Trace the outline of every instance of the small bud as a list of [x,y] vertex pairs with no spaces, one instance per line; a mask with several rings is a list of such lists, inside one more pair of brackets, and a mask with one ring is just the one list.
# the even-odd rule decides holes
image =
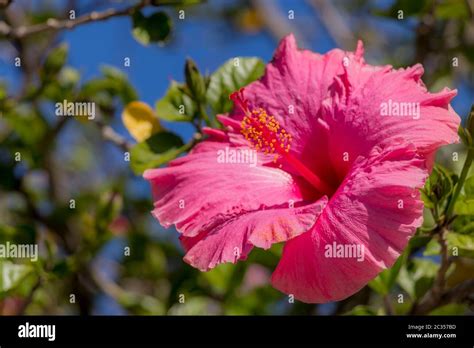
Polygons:
[[186,83],[191,93],[196,99],[200,101],[204,100],[206,89],[204,79],[200,73],[195,63],[191,59],[187,59],[185,67],[185,75]]

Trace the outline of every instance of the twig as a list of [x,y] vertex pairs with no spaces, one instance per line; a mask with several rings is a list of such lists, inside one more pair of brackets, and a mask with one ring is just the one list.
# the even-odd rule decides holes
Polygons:
[[435,295],[439,297],[444,289],[445,283],[445,276],[448,269],[451,263],[448,255],[448,251],[446,241],[446,236],[447,230],[443,229],[439,235],[439,240],[441,247],[441,262],[439,270],[436,278],[434,284],[433,291],[437,292]]
[[394,310],[391,301],[390,297],[388,294],[384,296],[383,299],[384,304],[386,313],[388,315],[392,315],[394,314]]
[[115,144],[119,147],[126,152],[130,150],[132,146],[133,145],[126,140],[126,139],[116,132],[113,128],[106,124],[100,121],[95,122],[95,123],[100,129],[102,135],[104,139],[111,142]]
[[441,259],[439,268],[435,279],[433,285],[427,293],[423,297],[419,302],[417,300],[413,305],[411,311],[412,314],[423,314],[427,313],[433,309],[439,307],[441,302],[444,295],[444,291],[446,279],[446,274],[451,264],[451,260],[448,256],[448,251],[446,242],[445,237],[448,232],[445,228],[442,228],[439,234],[439,240],[441,248]]
[[94,282],[99,288],[101,290],[106,294],[111,297],[117,300],[121,297],[122,297],[125,292],[123,289],[114,282],[110,281],[103,276],[100,272],[94,269],[93,270],[94,266],[93,265],[91,271],[90,269],[90,274]]
[[474,281],[472,279],[459,284],[450,290],[445,292],[440,296],[439,300],[435,303],[431,301],[421,302],[410,314],[421,315],[426,314],[439,307],[447,304],[454,303],[460,303],[464,301],[469,300],[474,293]]
[[446,221],[449,221],[452,216],[454,209],[455,204],[459,195],[461,191],[468,174],[474,158],[474,150],[470,147],[468,147],[468,151],[467,156],[462,169],[461,174],[457,183],[455,187],[455,190],[449,201],[448,206],[446,210]]
[[141,0],[139,3],[124,9],[108,9],[102,12],[94,11],[88,14],[79,17],[75,19],[70,19],[60,20],[53,18],[49,18],[46,22],[29,26],[21,26],[13,28],[4,22],[0,22],[0,34],[11,39],[21,39],[28,36],[53,30],[72,29],[79,25],[85,24],[90,22],[106,20],[113,17],[126,16],[130,15],[134,12],[150,4],[150,0]]

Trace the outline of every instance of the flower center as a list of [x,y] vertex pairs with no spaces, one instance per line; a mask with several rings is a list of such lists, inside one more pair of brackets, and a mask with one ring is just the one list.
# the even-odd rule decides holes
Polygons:
[[302,176],[307,181],[322,194],[331,195],[335,190],[320,178],[308,168],[297,158],[290,153],[291,145],[293,138],[279,123],[273,115],[269,115],[263,108],[250,109],[248,103],[243,94],[244,90],[243,88],[231,94],[230,99],[243,110],[244,116],[241,122],[241,132],[247,141],[258,151],[274,155],[274,162],[283,161],[288,164]]

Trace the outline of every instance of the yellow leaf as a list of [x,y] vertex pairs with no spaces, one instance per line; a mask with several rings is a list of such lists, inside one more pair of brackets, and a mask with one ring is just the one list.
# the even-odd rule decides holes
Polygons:
[[160,131],[162,128],[157,118],[154,114],[153,109],[146,103],[139,101],[134,101],[126,105],[126,106],[122,114],[122,120],[126,128],[136,141],[141,142],[149,138],[153,134]]

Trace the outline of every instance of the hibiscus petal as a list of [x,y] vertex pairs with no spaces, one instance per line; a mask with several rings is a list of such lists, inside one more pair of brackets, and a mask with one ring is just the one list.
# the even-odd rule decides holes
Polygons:
[[457,131],[461,120],[449,104],[457,92],[447,89],[435,94],[428,92],[421,79],[423,67],[419,64],[407,69],[394,70],[390,66],[374,67],[351,57],[343,73],[337,78],[330,89],[331,98],[325,100],[322,114],[329,127],[329,148],[332,155],[332,164],[339,179],[342,179],[354,160],[360,155],[367,156],[368,152],[376,145],[384,146],[392,143],[395,138],[403,137],[416,146],[419,154],[427,158],[441,146],[459,141]]
[[[168,227],[175,224],[178,231],[189,237],[193,237],[204,231],[209,231],[229,220],[246,213],[271,207],[288,206],[292,202],[297,205],[304,200],[298,184],[288,173],[276,168],[264,167],[257,163],[220,163],[218,159],[219,151],[225,151],[225,147],[231,144],[223,143],[218,148],[218,142],[208,143],[204,141],[198,151],[173,161],[170,167],[148,170],[144,173],[144,177],[151,183],[154,200],[154,207],[153,214],[163,226]],[[232,150],[253,150],[242,148],[234,148]]]
[[[377,147],[373,149],[368,158],[360,158],[354,163],[345,179],[324,210],[311,230],[285,243],[282,257],[272,277],[272,283],[276,288],[305,302],[318,303],[341,300],[353,294],[365,285],[382,270],[392,265],[416,230],[421,225],[423,206],[418,189],[422,187],[427,176],[424,160],[418,157],[414,146],[409,147],[399,145],[381,150]],[[332,258],[326,253],[333,244],[363,248],[363,260],[354,257]]]
[[236,217],[217,227],[208,233],[202,233],[196,237],[184,237],[180,239],[188,251],[184,259],[188,263],[202,271],[207,271],[224,262],[235,262],[246,258],[251,249],[255,246],[266,249],[270,248],[272,244],[289,240],[309,230],[314,224],[327,202],[327,197],[323,198],[312,204],[300,207],[288,208],[279,208],[252,212]]

